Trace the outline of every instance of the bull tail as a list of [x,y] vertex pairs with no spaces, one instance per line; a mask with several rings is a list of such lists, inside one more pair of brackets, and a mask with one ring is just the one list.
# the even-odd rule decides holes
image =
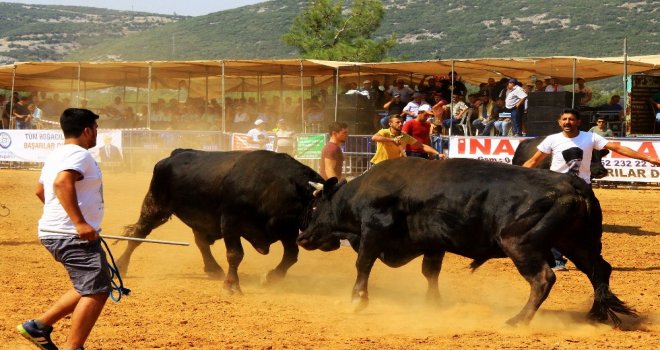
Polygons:
[[636,311],[628,306],[613,293],[612,293],[607,285],[603,284],[596,288],[595,293],[594,303],[589,313],[589,317],[597,321],[603,322],[610,318],[617,329],[621,325],[621,321],[617,314],[621,314],[635,317],[639,317]]

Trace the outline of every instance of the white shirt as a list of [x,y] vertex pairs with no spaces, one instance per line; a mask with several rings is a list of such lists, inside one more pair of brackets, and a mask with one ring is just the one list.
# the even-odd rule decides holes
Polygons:
[[522,99],[527,97],[527,95],[522,87],[515,85],[512,90],[508,91],[507,92],[505,100],[505,106],[507,109],[511,109],[515,107]]
[[572,138],[567,138],[561,133],[553,134],[546,137],[538,146],[538,150],[544,153],[552,155],[552,158],[550,170],[562,173],[570,173],[578,176],[588,183],[590,183],[590,167],[593,150],[602,150],[608,142],[606,139],[596,134],[580,131],[576,137]]
[[60,172],[67,170],[74,170],[82,175],[82,179],[75,183],[78,204],[87,223],[98,230],[102,220],[104,208],[102,180],[101,172],[90,152],[80,146],[71,144],[66,144],[53,151],[44,164],[39,181],[44,187],[44,204],[43,213],[38,223],[38,237],[64,238],[69,236],[61,234],[47,232],[43,230],[50,230],[76,233],[75,226],[55,195],[53,186],[55,179]]
[[[260,142],[266,138],[267,134],[265,130],[260,130],[256,128],[254,128],[249,130],[247,134],[249,138],[250,138],[255,142]],[[256,144],[250,143],[250,147],[254,149],[264,149],[264,146],[260,144]]]

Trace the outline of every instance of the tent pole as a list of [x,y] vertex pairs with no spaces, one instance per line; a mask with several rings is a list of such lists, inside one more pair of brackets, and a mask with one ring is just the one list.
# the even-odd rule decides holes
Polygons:
[[450,126],[448,134],[451,138],[452,134],[453,126],[453,118],[454,120],[453,111],[453,96],[455,93],[454,78],[455,74],[454,69],[455,68],[454,64],[454,60],[452,60],[451,63],[451,70],[450,74],[451,86],[450,107]]
[[81,71],[81,66],[80,62],[78,62],[77,79],[77,88],[76,105],[79,106],[80,106],[80,89]]
[[284,70],[283,65],[280,65],[280,86],[279,93],[280,99],[279,114],[279,118],[282,118],[284,113],[283,112],[283,105],[284,101],[283,92],[284,81],[283,80]]
[[307,126],[305,122],[304,107],[304,74],[303,69],[304,61],[300,59],[300,83],[301,95],[300,93],[301,99],[301,121],[303,129],[303,132],[307,132]]
[[[11,94],[9,104],[10,108],[9,111],[10,121],[8,127],[10,129],[12,129],[12,125],[14,121],[15,117],[13,115],[14,98],[15,84],[17,65],[13,65],[12,77],[12,81]],[[16,128],[15,125],[14,128]]]
[[209,95],[209,67],[205,65],[205,93],[204,114],[205,118],[208,122],[208,115]]
[[147,129],[151,131],[151,112],[152,114],[151,107],[152,102],[151,104],[152,76],[152,64],[151,60],[148,64],[148,74],[147,95]]
[[223,59],[221,62],[221,87],[222,109],[222,132],[225,133],[226,131],[226,107],[225,86],[225,62]]
[[573,58],[572,73],[572,80],[573,88],[572,99],[572,103],[571,108],[575,108],[575,99],[576,79],[576,58]]
[[627,37],[624,37],[623,50],[623,64],[624,62],[623,69],[623,109],[625,114],[627,110],[628,100],[627,86],[628,76],[627,62],[628,54],[628,50]]
[[335,102],[334,115],[334,119],[335,123],[337,121],[338,113],[338,106],[339,86],[339,67],[337,67],[336,70],[335,75],[336,73],[335,82]]

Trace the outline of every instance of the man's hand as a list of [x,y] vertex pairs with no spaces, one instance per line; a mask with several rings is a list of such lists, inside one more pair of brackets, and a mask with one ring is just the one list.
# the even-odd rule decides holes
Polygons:
[[86,223],[76,224],[76,230],[78,234],[79,237],[84,240],[91,241],[95,240],[99,238],[99,235],[97,231],[90,225]]

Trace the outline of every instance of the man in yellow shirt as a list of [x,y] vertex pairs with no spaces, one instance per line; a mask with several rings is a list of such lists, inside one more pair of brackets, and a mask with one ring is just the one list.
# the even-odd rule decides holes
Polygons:
[[375,156],[371,159],[371,163],[376,164],[382,161],[401,157],[405,157],[405,145],[414,145],[423,147],[424,151],[430,154],[435,155],[435,159],[444,159],[445,156],[433,148],[420,142],[411,136],[401,131],[403,123],[401,117],[395,114],[389,116],[388,124],[390,128],[382,129],[372,136],[372,141],[376,142],[377,146]]

